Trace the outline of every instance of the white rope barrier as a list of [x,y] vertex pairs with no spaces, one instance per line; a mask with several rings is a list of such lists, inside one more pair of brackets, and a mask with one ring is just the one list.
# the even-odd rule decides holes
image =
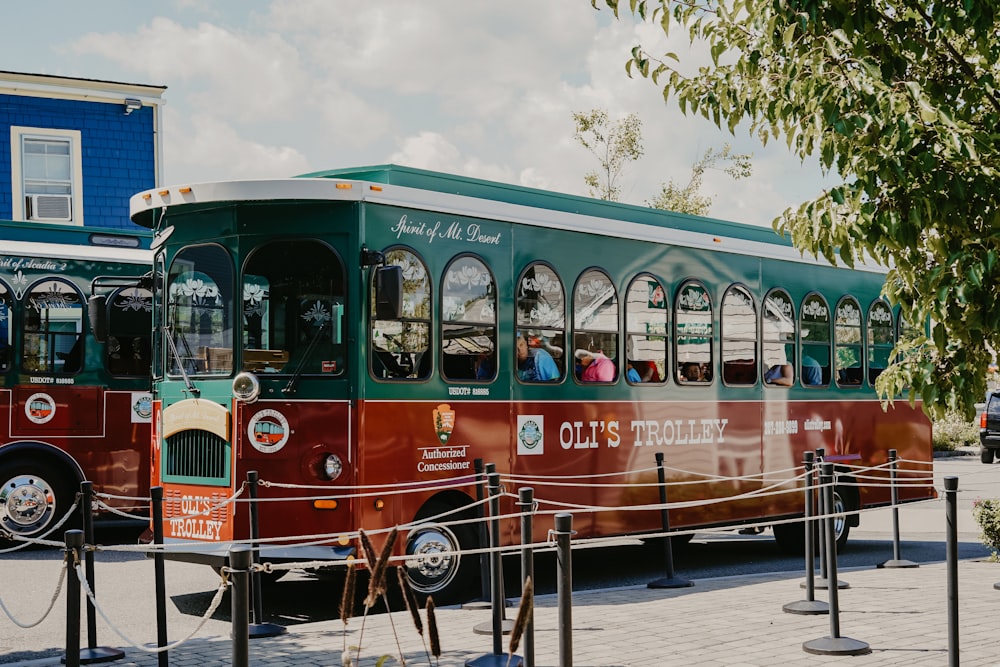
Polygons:
[[[43,539],[26,537],[7,531],[3,531],[5,537],[9,540],[17,541],[22,543],[15,546],[3,549],[0,549],[0,555],[6,554],[18,551],[31,545],[58,546],[63,546],[63,543],[44,540]],[[78,494],[70,508],[52,528],[47,531],[47,535],[53,533],[65,524],[78,510],[80,498]]]
[[165,646],[153,648],[138,644],[117,627],[111,620],[100,605],[88,582],[81,563],[77,562],[74,569],[82,587],[93,606],[108,626],[116,635],[136,649],[149,653],[155,654],[174,649],[182,645],[191,639],[199,632],[221,603],[225,592],[229,584],[228,579],[225,575],[208,608],[195,628],[184,638]]
[[50,599],[47,607],[38,620],[29,623],[18,620],[9,609],[0,596],[0,608],[9,619],[16,625],[24,629],[29,629],[35,627],[44,621],[51,612],[61,592],[65,578],[67,569],[67,564],[64,560],[60,568],[60,574],[54,591]]

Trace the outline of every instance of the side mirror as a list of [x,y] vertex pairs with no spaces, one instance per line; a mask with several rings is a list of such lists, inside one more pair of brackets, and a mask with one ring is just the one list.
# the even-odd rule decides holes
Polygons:
[[393,265],[387,266],[382,265],[375,268],[374,284],[375,294],[375,319],[380,320],[396,320],[402,317],[403,280],[401,267]]
[[88,300],[88,316],[92,332],[94,337],[98,342],[102,343],[106,342],[108,334],[107,299],[106,295],[93,295]]

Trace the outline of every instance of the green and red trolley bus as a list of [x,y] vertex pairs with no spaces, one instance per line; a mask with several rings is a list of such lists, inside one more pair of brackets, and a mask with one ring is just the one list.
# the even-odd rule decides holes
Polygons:
[[[672,480],[707,481],[671,490],[671,501],[725,498],[794,478],[805,452],[821,447],[838,467],[837,507],[845,511],[890,503],[888,486],[854,481],[851,470],[886,463],[889,449],[897,449],[903,475],[926,476],[931,469],[931,426],[920,409],[899,401],[884,411],[872,383],[891,358],[899,316],[880,295],[884,271],[836,268],[804,256],[768,229],[388,165],[323,172],[291,179],[195,184],[140,193],[131,199],[132,220],[153,230],[162,285],[154,294],[154,321],[161,343],[154,361],[153,483],[165,488],[167,540],[204,542],[205,552],[224,556],[228,540],[248,538],[247,505],[228,502],[252,470],[277,485],[261,487],[261,501],[300,496],[301,502],[260,502],[260,537],[343,535],[323,546],[266,546],[264,558],[350,558],[357,529],[375,531],[466,509],[477,496],[472,481],[475,459],[495,463],[510,493],[536,479],[563,482],[539,487],[535,497],[583,507],[624,508],[582,513],[573,523],[580,536],[639,535],[660,529],[660,512],[624,509],[658,503],[654,455],[662,452]],[[455,590],[477,566],[455,552],[480,545],[473,526],[429,520],[407,530],[399,545],[413,586],[426,594]],[[802,493],[787,493],[670,510],[672,528],[737,525],[802,515]],[[903,501],[934,497],[930,485],[902,490]],[[505,543],[519,539],[516,520],[502,529]],[[794,531],[775,526],[776,537],[789,543]],[[839,527],[844,540],[856,513]]]
[[[151,235],[142,229],[132,233],[117,230],[44,223],[0,222],[0,412],[0,547],[18,544],[17,538],[41,538],[51,534],[74,503],[81,481],[91,480],[95,493],[112,495],[105,504],[122,511],[148,515],[149,451],[151,425],[150,362],[152,291],[138,285],[139,278],[152,270]],[[89,324],[89,298],[96,291],[103,295],[110,335],[103,343],[95,338]],[[74,516],[63,528],[78,524]]]

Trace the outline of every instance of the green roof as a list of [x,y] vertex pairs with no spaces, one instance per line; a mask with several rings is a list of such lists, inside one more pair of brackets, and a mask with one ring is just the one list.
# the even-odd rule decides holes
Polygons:
[[358,180],[419,189],[571,213],[625,221],[693,232],[707,233],[765,243],[792,246],[790,240],[780,236],[771,228],[679,213],[567,194],[391,164],[385,164],[326,170],[300,175],[299,178],[324,178]]

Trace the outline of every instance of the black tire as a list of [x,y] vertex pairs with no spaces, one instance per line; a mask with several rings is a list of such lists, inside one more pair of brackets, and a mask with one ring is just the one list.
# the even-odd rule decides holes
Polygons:
[[[444,517],[440,522],[432,521],[416,526],[409,531],[406,543],[404,568],[411,587],[422,598],[432,596],[437,604],[447,604],[472,600],[480,590],[476,585],[479,571],[479,555],[462,555],[460,551],[478,548],[477,533],[474,524],[468,523],[454,525],[454,521],[469,517],[456,513]],[[417,520],[440,515],[455,507],[433,501],[420,510]]]
[[980,457],[983,464],[991,464],[994,462],[995,454],[995,450],[981,445]]
[[[59,539],[65,531],[80,527],[81,522],[78,511],[59,527],[60,522],[72,506],[76,497],[76,490],[69,475],[48,465],[19,460],[0,463],[0,528],[20,538],[41,539]],[[0,537],[0,546],[8,547],[24,543],[19,539],[10,540]]]
[[[773,525],[772,530],[780,551],[790,555],[803,555],[805,551],[805,525],[803,521]],[[835,487],[833,500],[834,506],[834,530],[838,554],[847,546],[851,526],[848,517],[843,513],[852,511],[856,507],[847,499],[851,497],[849,493]],[[819,531],[826,530],[823,522],[815,521],[817,538],[814,544],[814,553],[819,557]]]

